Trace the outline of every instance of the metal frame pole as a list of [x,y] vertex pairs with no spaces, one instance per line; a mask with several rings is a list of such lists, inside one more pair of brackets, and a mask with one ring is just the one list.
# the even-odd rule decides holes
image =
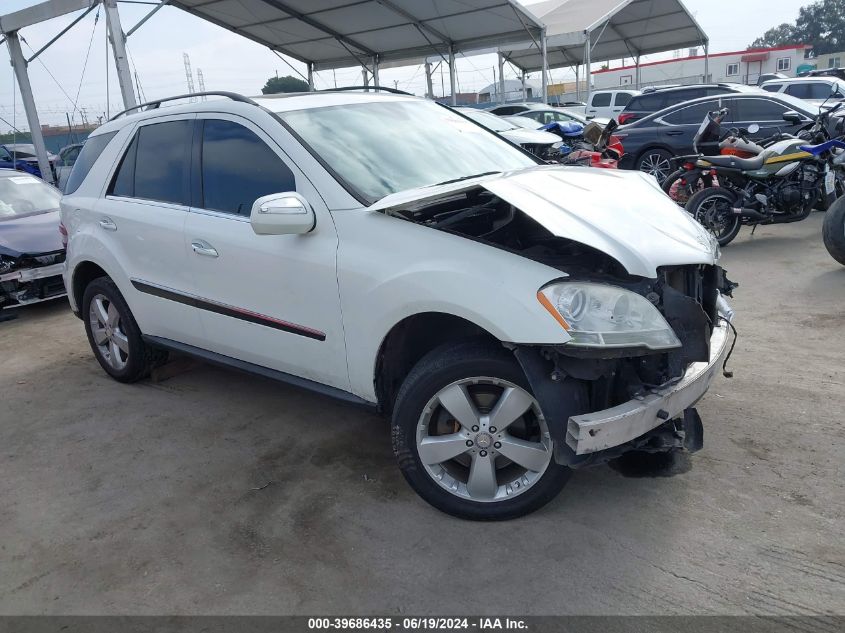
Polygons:
[[315,91],[314,76],[314,66],[312,62],[307,62],[307,80],[309,87],[309,91]]
[[48,182],[54,183],[52,170],[47,155],[47,151],[38,116],[27,69],[27,63],[22,51],[17,31],[5,33],[6,41],[9,50],[11,61],[20,91],[33,144],[35,149],[39,167],[43,179]]
[[124,107],[128,109],[137,105],[132,79],[125,46],[126,42],[126,36],[122,28],[116,0],[103,0],[109,33],[109,38],[111,42]]
[[427,61],[425,63],[425,73],[427,92],[426,96],[430,99],[434,99],[432,80],[431,63]]
[[542,73],[541,89],[542,95],[542,103],[546,104],[548,101],[548,69],[547,46],[546,28],[543,28],[541,34]]
[[709,83],[709,42],[704,43],[704,54],[705,52],[704,61],[704,69],[705,67],[704,74],[703,83]]
[[580,64],[576,64],[575,67],[576,89],[576,101],[580,101],[581,90],[580,89]]
[[507,100],[505,93],[505,82],[503,74],[504,72],[504,58],[502,54],[498,53],[497,55],[498,59],[499,81],[499,97],[498,101],[501,103],[505,103]]
[[378,55],[374,55],[372,59],[373,75],[373,83],[375,87],[380,87],[379,74],[379,60]]
[[454,47],[450,44],[449,49],[449,74],[451,97],[451,105],[455,106],[457,105],[456,82],[456,75]]
[[527,97],[526,78],[526,74],[524,70],[523,70],[521,74],[521,79],[522,101],[526,101]]
[[585,51],[584,55],[585,59],[586,96],[586,103],[589,108],[592,93],[591,76],[591,34],[587,30],[586,34]]
[[639,55],[636,58],[635,73],[636,89],[640,89],[641,85],[641,81],[640,62],[641,59]]

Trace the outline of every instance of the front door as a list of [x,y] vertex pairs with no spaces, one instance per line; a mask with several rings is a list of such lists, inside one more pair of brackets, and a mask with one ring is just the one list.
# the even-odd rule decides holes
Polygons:
[[[337,235],[328,209],[311,183],[267,133],[250,121],[234,115],[200,115],[196,122],[192,206],[185,226],[190,267],[194,280],[194,295],[206,337],[205,348],[220,354],[343,389],[349,386],[336,271]],[[317,220],[313,231],[303,235],[255,235],[249,220],[252,204],[259,196],[296,190],[313,206]]]

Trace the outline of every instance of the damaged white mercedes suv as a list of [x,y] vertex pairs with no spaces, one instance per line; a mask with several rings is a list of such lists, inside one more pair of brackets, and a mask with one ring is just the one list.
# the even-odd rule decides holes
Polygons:
[[450,109],[419,98],[381,92],[335,91],[250,99],[226,92],[206,101],[160,107],[160,101],[122,115],[99,128],[87,142],[70,177],[60,216],[68,239],[65,281],[73,309],[83,321],[94,355],[107,373],[122,383],[141,380],[170,350],[260,374],[381,411],[391,417],[393,446],[400,469],[413,489],[433,506],[456,516],[482,520],[515,518],[543,506],[559,493],[572,469],[604,462],[628,451],[694,451],[702,446],[702,425],[695,408],[727,355],[730,308],[723,298],[732,288],[718,264],[718,248],[707,232],[665,196],[650,177],[637,173],[550,166]]

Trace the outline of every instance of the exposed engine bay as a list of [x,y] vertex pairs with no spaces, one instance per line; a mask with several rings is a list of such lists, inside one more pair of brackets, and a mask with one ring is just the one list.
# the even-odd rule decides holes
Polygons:
[[[632,275],[614,258],[590,246],[555,235],[516,207],[483,188],[477,188],[430,200],[388,210],[390,215],[497,247],[558,269],[575,280],[605,283],[622,287],[641,295],[658,308],[681,342],[681,347],[665,351],[656,351],[643,348],[590,349],[569,345],[531,347],[520,351],[523,357],[528,353],[536,356],[533,366],[536,380],[551,380],[556,384],[548,389],[562,388],[566,384],[577,383],[582,395],[568,400],[580,402],[580,413],[603,410],[642,396],[650,391],[667,387],[680,380],[691,363],[706,361],[710,358],[710,337],[719,318],[718,303],[720,294],[729,295],[735,286],[725,278],[723,269],[716,265],[696,264],[660,267],[656,279]],[[516,354],[529,374],[527,361]],[[561,440],[556,446],[566,446]]]

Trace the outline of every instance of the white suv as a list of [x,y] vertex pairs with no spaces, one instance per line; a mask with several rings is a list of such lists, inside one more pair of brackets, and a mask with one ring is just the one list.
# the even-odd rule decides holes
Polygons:
[[702,423],[692,407],[708,387],[727,348],[726,304],[719,293],[729,291],[712,237],[662,193],[653,179],[638,173],[549,166],[455,112],[427,100],[394,94],[335,91],[251,99],[223,92],[220,99],[163,107],[157,102],[104,124],[87,141],[71,173],[61,207],[62,231],[67,234],[66,282],[73,310],[82,318],[94,354],[105,371],[119,382],[138,381],[170,350],[279,379],[391,415],[394,452],[407,481],[427,502],[454,515],[476,519],[506,519],[528,513],[554,498],[574,468],[602,462],[631,450],[664,451],[700,448]]

